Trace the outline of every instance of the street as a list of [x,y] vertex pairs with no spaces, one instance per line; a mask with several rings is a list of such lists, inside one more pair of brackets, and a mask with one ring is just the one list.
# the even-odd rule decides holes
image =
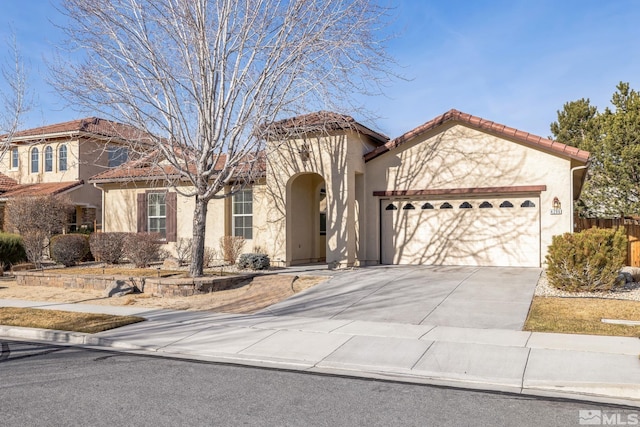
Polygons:
[[579,425],[579,414],[601,410],[617,413],[620,419],[633,420],[633,410],[572,401],[563,401],[506,394],[478,392],[428,386],[320,375],[163,358],[14,341],[2,341],[0,357],[0,426],[37,426],[76,425],[109,426],[119,425],[146,426],[204,425],[327,426],[375,425],[438,426],[570,426]]

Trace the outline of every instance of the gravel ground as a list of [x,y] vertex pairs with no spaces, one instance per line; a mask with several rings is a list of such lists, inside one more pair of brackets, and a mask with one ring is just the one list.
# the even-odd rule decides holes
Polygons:
[[535,296],[552,297],[565,297],[570,298],[574,297],[614,299],[625,300],[640,301],[640,282],[627,283],[624,288],[616,291],[606,292],[568,292],[557,289],[551,286],[548,282],[545,271],[543,271],[535,289]]

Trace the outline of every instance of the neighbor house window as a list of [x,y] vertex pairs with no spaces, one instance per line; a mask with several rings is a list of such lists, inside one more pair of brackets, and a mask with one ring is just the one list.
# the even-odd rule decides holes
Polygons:
[[44,168],[45,172],[52,172],[53,170],[53,150],[51,146],[47,146],[44,151]]
[[11,151],[11,169],[18,169],[19,167],[19,155],[18,148],[13,148]]
[[148,232],[155,233],[159,233],[164,238],[166,238],[166,200],[165,193],[149,193],[147,199],[147,204]]
[[31,173],[38,173],[39,171],[39,152],[38,148],[33,148],[31,152]]
[[252,239],[252,221],[253,217],[252,208],[252,189],[245,189],[235,194],[232,201],[233,235],[247,239]]
[[59,171],[66,171],[67,169],[67,149],[66,145],[63,145],[59,147],[58,160],[58,167]]
[[115,167],[120,165],[124,163],[128,160],[128,151],[127,147],[109,147],[108,152],[108,167]]

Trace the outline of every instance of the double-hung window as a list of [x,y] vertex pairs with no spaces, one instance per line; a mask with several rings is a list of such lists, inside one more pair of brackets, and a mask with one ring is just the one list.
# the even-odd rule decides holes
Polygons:
[[53,170],[53,150],[51,146],[47,146],[44,151],[44,171],[47,172],[52,172]]
[[252,218],[253,214],[252,209],[252,189],[244,189],[235,194],[232,199],[232,203],[233,235],[247,239],[253,239],[253,229]]
[[39,171],[39,152],[38,148],[33,148],[31,151],[31,173],[38,173]]
[[67,169],[67,149],[66,145],[61,145],[58,150],[58,170],[61,171],[66,171]]
[[149,193],[147,199],[147,209],[148,231],[152,233],[159,233],[164,238],[166,238],[166,197],[165,193]]
[[12,148],[11,153],[11,169],[16,170],[19,168],[19,155],[18,148]]

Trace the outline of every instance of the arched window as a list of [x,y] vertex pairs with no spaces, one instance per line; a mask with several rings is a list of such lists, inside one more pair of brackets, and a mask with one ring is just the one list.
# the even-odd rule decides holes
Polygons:
[[527,208],[532,208],[536,206],[532,201],[528,200],[525,200],[520,206],[520,207]]
[[31,152],[31,173],[38,173],[39,171],[39,149],[34,147]]
[[51,146],[46,146],[44,152],[44,171],[47,172],[52,172],[53,170],[53,150]]
[[515,206],[509,201],[504,201],[500,204],[500,208],[512,208]]
[[415,210],[415,206],[413,204],[409,203],[407,203],[403,208],[403,210]]
[[450,203],[447,202],[443,203],[440,207],[440,209],[452,209],[453,207]]
[[386,206],[385,210],[389,211],[390,210],[396,210],[398,209],[394,204],[390,203],[390,204]]
[[486,201],[485,201],[480,204],[479,208],[483,209],[488,208],[493,208],[493,206],[490,202]]
[[58,150],[58,170],[61,171],[66,171],[67,169],[67,149],[66,145],[61,145]]
[[466,201],[462,203],[459,207],[459,208],[464,209],[468,209],[472,208],[472,206],[468,201],[467,203]]
[[421,208],[421,209],[425,210],[423,209],[434,209],[434,206],[430,203],[426,202],[428,203],[423,204]]

